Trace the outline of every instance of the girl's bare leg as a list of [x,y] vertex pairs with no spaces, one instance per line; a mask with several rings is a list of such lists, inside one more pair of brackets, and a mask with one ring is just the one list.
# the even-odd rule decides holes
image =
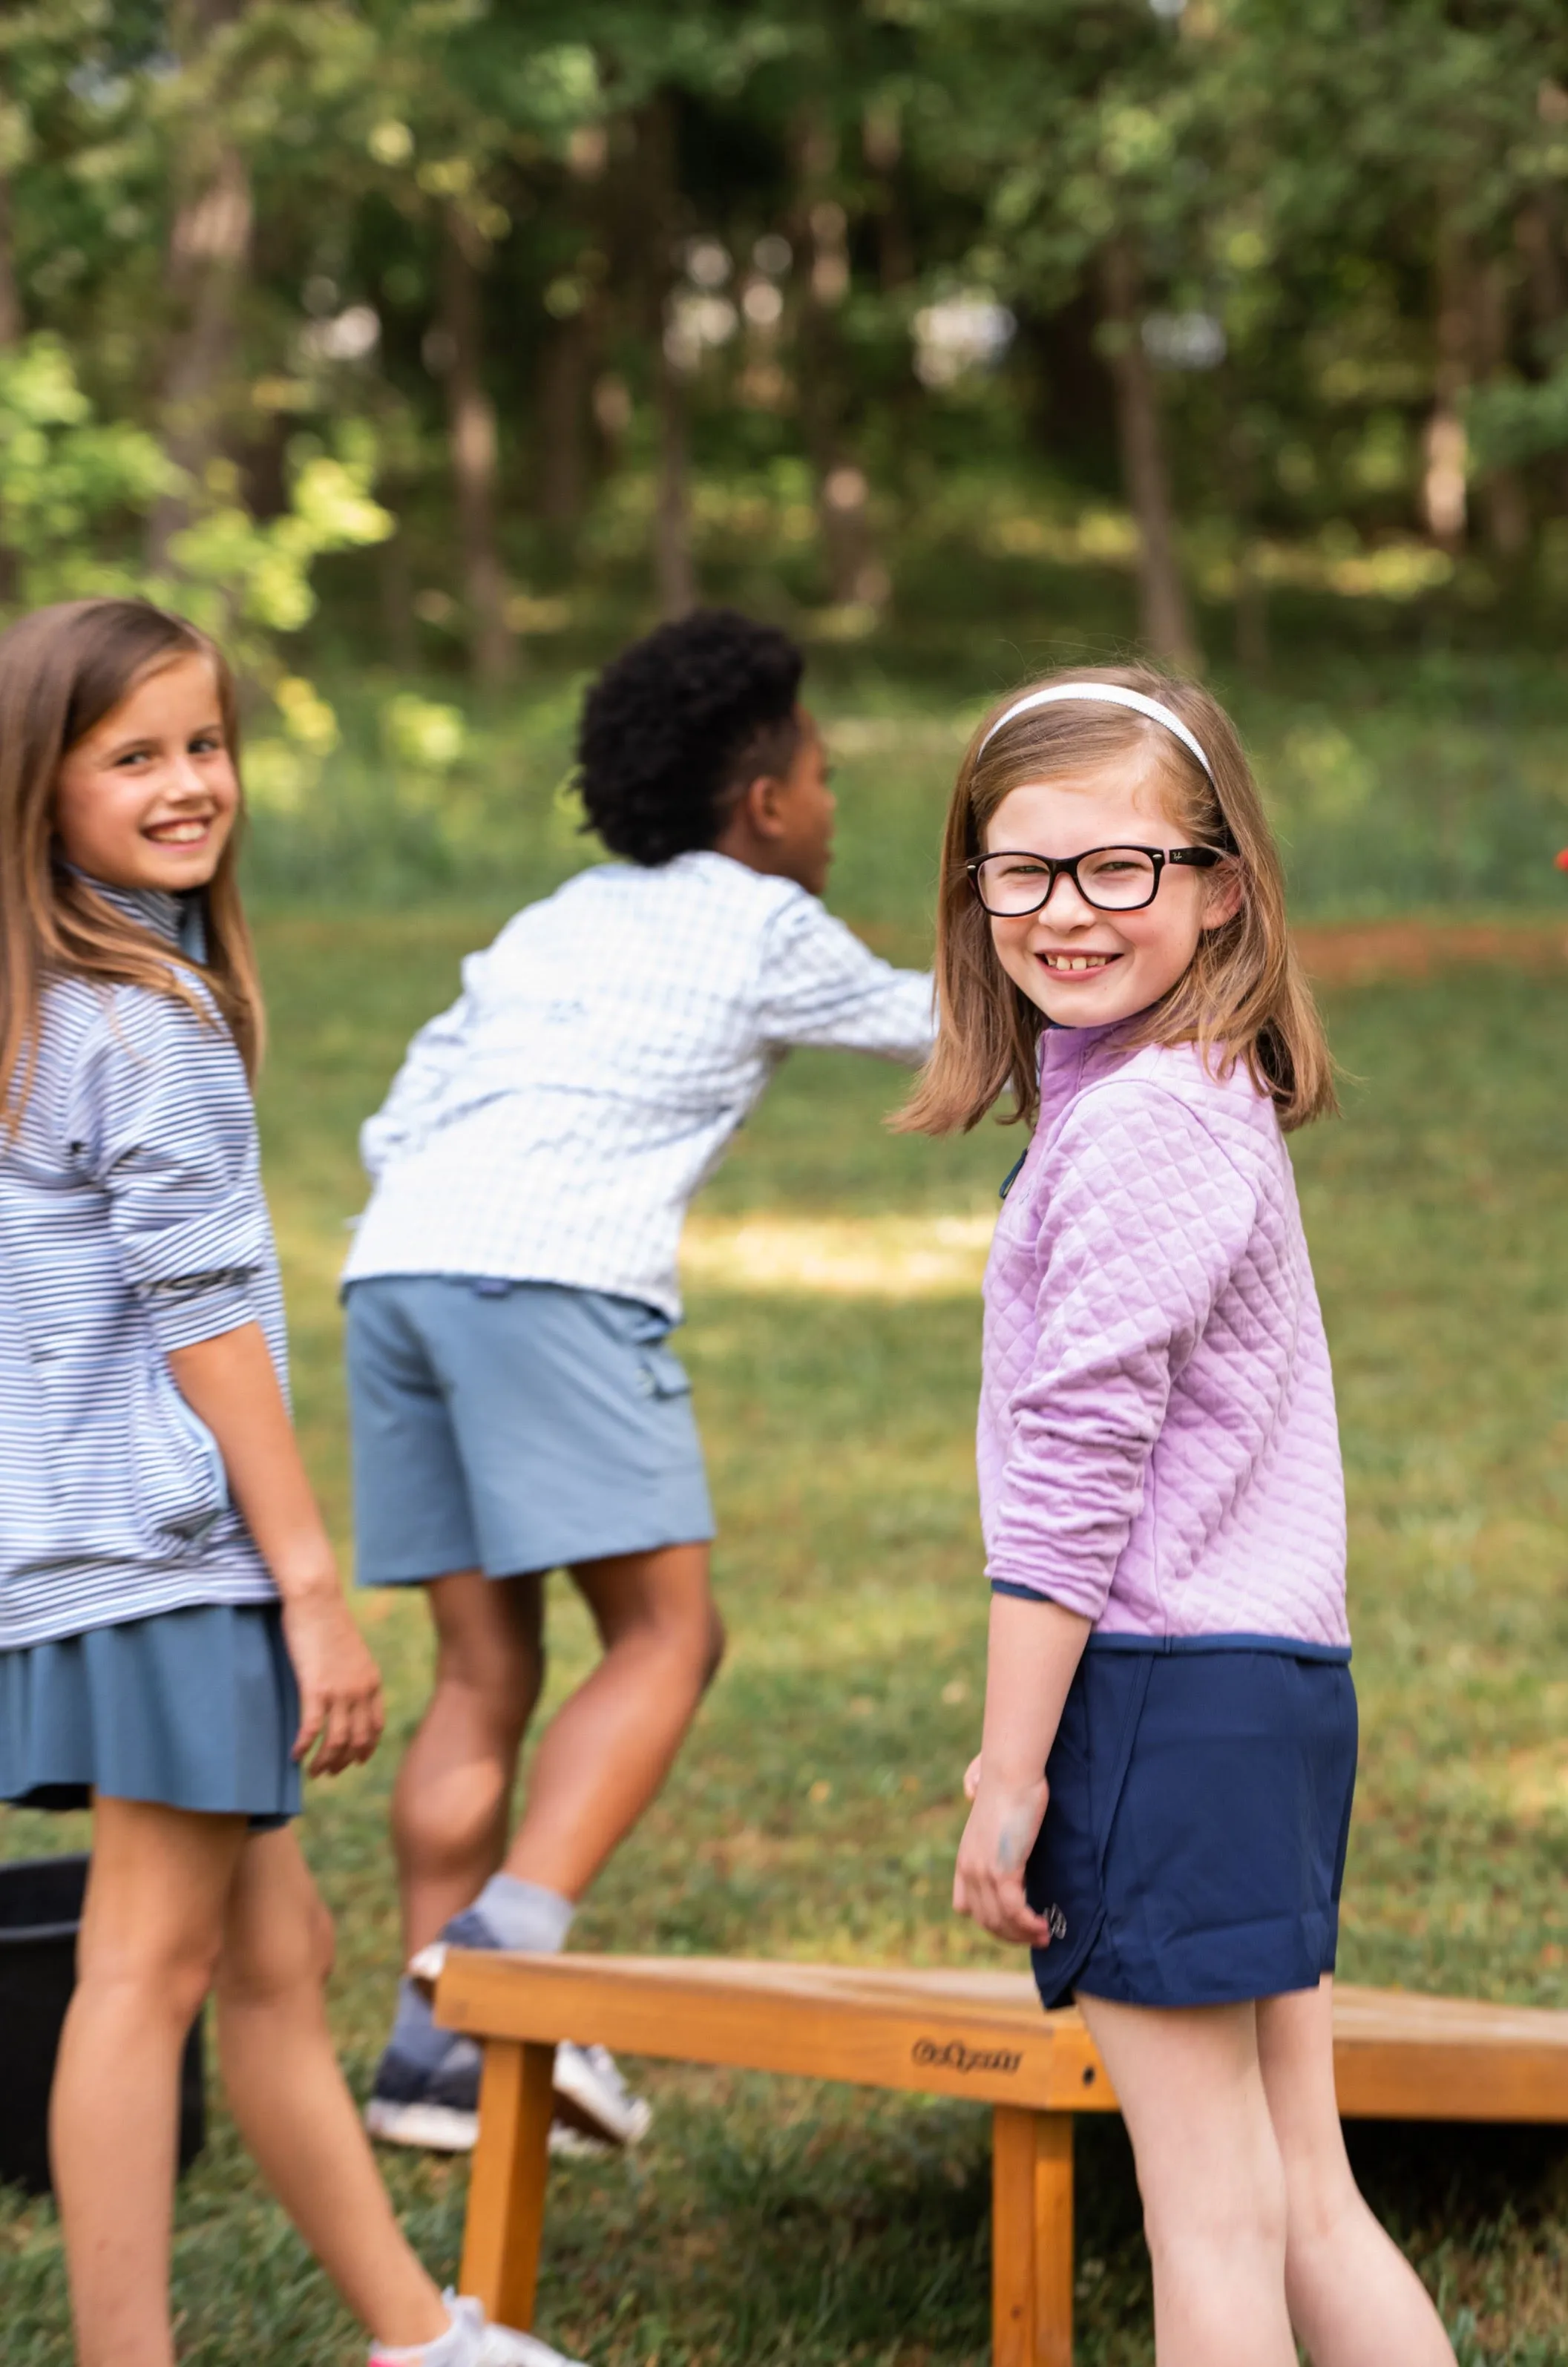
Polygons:
[[51,2103],[51,2161],[64,2237],[79,2367],[175,2367],[168,2300],[170,2225],[176,2157],[178,2065],[190,2024],[210,1986],[221,1944],[225,1902],[246,1837],[243,1818],[195,1815],[155,1805],[100,1797],[96,1806],[94,1845],[77,1956],[77,1983],[66,2018]]
[[1250,2004],[1170,2010],[1130,2007],[1080,1996],[1082,2010],[1112,2078],[1133,2146],[1153,2268],[1157,2367],[1296,2367],[1297,2354],[1286,2303],[1287,2189],[1258,2058],[1256,2008]]
[[1332,2025],[1332,1983],[1326,1976],[1317,1989],[1261,2000],[1256,2008],[1259,2059],[1269,2111],[1283,2159],[1288,2200],[1287,2284],[1291,2317],[1315,2367],[1453,2367],[1454,2355],[1434,2305],[1416,2274],[1376,2221],[1356,2186],[1346,2152],[1335,2096]]
[[244,2138],[267,2183],[348,2305],[374,2338],[395,2347],[414,2346],[444,2334],[450,2321],[438,2292],[402,2235],[339,2067],[325,2018],[323,1989],[332,1962],[333,1931],[290,1829],[251,1837],[243,1849],[230,1896],[216,1981],[220,2058],[230,2102]]

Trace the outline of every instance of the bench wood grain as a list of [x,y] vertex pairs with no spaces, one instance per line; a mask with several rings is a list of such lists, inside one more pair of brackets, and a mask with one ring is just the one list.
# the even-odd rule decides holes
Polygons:
[[[1078,2112],[1116,2111],[1115,2090],[1076,2010],[1042,2013],[1029,1975],[999,1971],[935,1971],[723,1960],[570,1955],[551,1958],[451,1951],[437,1986],[437,2018],[484,2044],[485,2064],[462,2266],[462,2286],[504,2322],[526,2327],[531,2320],[545,2194],[550,2077],[554,2044],[564,2038],[601,2043],[619,2053],[967,2098],[994,2107],[993,2346],[995,2367],[1072,2367],[1073,2121]],[[1568,2013],[1345,1987],[1335,1991],[1335,2078],[1343,2116],[1398,2120],[1568,2123]]]

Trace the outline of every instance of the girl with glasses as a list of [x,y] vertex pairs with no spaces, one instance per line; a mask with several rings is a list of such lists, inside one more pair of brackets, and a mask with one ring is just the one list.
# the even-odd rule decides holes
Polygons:
[[973,1127],[1006,1091],[1032,1137],[1008,1187],[987,1273],[978,1472],[993,1601],[985,1716],[953,1903],[999,1938],[1029,1945],[1044,2005],[1077,2000],[1108,2067],[1134,2146],[1153,2262],[1159,2367],[1294,2367],[1298,2336],[1317,2367],[1436,2367],[1453,2359],[1435,2309],[1354,2186],[1335,2104],[1331,1988],[1358,1737],[1346,1611],[1344,1497],[1330,1365],[1284,1135],[1335,1107],[1329,1054],[1287,933],[1280,863],[1236,731],[1199,686],[1132,667],[1053,677],[993,712],[964,757],[948,822],[938,924],[939,1044],[902,1122],[936,1135]]

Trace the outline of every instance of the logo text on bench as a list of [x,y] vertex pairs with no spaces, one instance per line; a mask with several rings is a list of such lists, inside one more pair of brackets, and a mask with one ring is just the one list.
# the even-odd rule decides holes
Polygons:
[[964,2074],[986,2072],[1011,2074],[1017,2071],[1021,2062],[1021,2054],[1013,2051],[973,2049],[957,2039],[944,2042],[922,2037],[915,2043],[912,2052],[913,2061],[923,2067],[945,2068]]

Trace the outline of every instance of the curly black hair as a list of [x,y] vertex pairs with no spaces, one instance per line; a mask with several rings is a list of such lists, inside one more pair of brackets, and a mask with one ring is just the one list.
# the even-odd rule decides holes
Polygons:
[[585,695],[577,735],[578,785],[590,825],[612,853],[644,867],[662,866],[681,853],[711,847],[723,829],[727,807],[737,792],[760,773],[782,774],[794,759],[800,738],[797,699],[805,660],[788,635],[729,609],[705,609],[662,627],[629,647],[601,673]]

